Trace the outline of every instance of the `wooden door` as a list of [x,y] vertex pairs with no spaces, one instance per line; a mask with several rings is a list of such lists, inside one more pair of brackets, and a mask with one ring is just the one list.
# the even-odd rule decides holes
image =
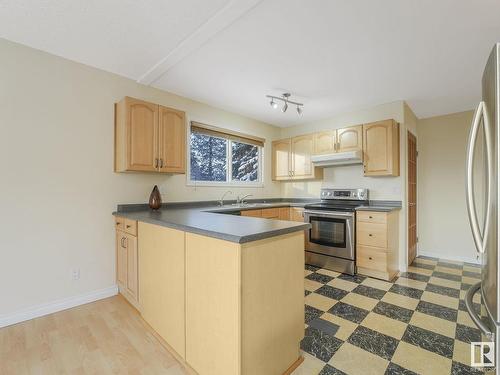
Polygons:
[[126,288],[127,284],[127,250],[125,242],[126,238],[126,234],[122,231],[116,231],[116,253],[117,263],[116,261],[117,269],[116,273],[117,277],[117,282],[122,288]]
[[291,178],[290,153],[291,143],[291,139],[284,139],[282,140],[274,141],[272,144],[272,157],[273,163],[272,167],[273,175],[273,180],[285,180]]
[[314,153],[315,155],[335,153],[336,151],[335,147],[336,143],[336,130],[327,131],[315,133],[313,137],[314,147]]
[[159,108],[159,124],[158,128],[159,140],[159,168],[160,172],[185,173],[186,153],[186,125],[184,112],[161,106]]
[[312,164],[311,157],[313,153],[313,135],[304,135],[292,138],[291,142],[292,158],[292,178],[302,179],[303,178],[314,178],[314,168]]
[[137,237],[131,236],[133,235],[126,234],[125,239],[126,244],[127,270],[126,278],[127,282],[126,284],[127,290],[132,297],[138,302],[138,262],[137,241]]
[[156,171],[158,166],[158,135],[157,131],[158,127],[158,105],[140,100],[126,97],[127,128],[128,145],[127,154],[127,170],[132,171]]
[[363,136],[362,125],[350,127],[347,128],[337,129],[337,152],[341,152],[362,150],[362,138]]
[[382,121],[363,125],[363,136],[364,172],[365,176],[399,176],[399,125],[393,120]]
[[416,207],[417,199],[417,139],[412,133],[408,131],[408,144],[407,148],[408,152],[408,265],[411,265],[416,256],[417,248],[417,205]]

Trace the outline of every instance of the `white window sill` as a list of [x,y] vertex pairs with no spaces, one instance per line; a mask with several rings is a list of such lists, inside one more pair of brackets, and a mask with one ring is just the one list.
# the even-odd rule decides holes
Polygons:
[[227,187],[250,188],[263,188],[265,183],[261,182],[242,183],[240,182],[223,182],[201,181],[195,182],[193,181],[188,181],[185,186],[196,187]]

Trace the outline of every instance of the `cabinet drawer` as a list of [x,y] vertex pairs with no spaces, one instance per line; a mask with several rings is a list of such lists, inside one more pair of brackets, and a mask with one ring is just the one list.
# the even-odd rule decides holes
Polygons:
[[378,223],[385,224],[387,221],[387,214],[383,212],[365,211],[358,211],[357,214],[357,220],[359,221],[371,223]]
[[262,217],[262,210],[243,210],[245,211],[241,211],[241,216],[256,217]]
[[279,208],[270,208],[268,209],[262,209],[262,217],[265,218],[278,218],[279,216]]
[[137,236],[137,221],[129,219],[125,219],[124,222],[124,231],[134,236]]
[[387,248],[387,228],[386,224],[371,223],[363,222],[359,222],[357,226],[357,244],[363,245],[383,248]]
[[358,267],[360,267],[372,270],[383,272],[387,272],[387,253],[378,250],[365,247],[361,246],[357,246],[357,251],[356,262]]
[[125,218],[121,217],[120,217],[115,216],[115,225],[116,229],[121,230],[123,231],[125,227]]

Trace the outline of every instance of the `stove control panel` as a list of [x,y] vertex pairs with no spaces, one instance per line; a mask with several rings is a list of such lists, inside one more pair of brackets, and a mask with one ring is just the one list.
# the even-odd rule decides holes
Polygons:
[[329,189],[325,188],[321,190],[320,198],[323,200],[337,199],[346,200],[368,200],[368,189]]

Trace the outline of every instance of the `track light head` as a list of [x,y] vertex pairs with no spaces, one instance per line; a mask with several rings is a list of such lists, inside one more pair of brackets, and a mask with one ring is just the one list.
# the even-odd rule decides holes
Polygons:
[[303,103],[301,103],[291,100],[290,99],[291,94],[287,92],[286,92],[281,95],[281,97],[270,95],[266,95],[266,97],[271,99],[269,103],[271,107],[275,109],[279,107],[279,103],[283,102],[283,107],[282,105],[281,110],[284,114],[288,109],[289,105],[294,105],[296,106],[296,110],[298,115],[301,115],[303,111]]

